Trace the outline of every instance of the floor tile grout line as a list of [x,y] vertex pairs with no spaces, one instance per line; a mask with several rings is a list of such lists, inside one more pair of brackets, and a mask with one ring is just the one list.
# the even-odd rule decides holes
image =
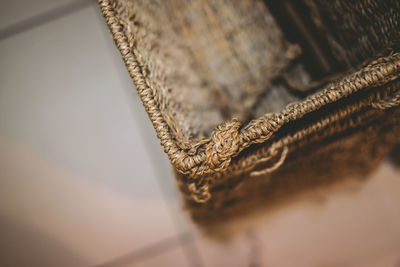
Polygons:
[[149,246],[126,254],[104,263],[94,266],[97,267],[111,267],[124,266],[127,264],[137,263],[141,261],[166,251],[171,250],[181,245],[183,240],[186,243],[191,242],[192,238],[191,234],[188,232],[184,232],[172,237],[167,238]]
[[[51,22],[69,14],[71,14],[82,9],[90,6],[95,3],[91,0],[80,0],[54,9],[25,20],[5,28],[4,30],[0,29],[0,41],[4,40],[8,38],[25,32],[33,29],[37,27]],[[188,231],[183,231],[169,238],[167,238],[143,248],[121,256],[96,266],[117,266],[125,264],[136,263],[158,254],[188,243],[192,242],[193,238],[192,234]]]
[[193,234],[191,234],[191,238],[192,237],[190,244],[189,242],[185,242],[185,243],[181,240],[182,245],[185,245],[184,248],[183,248],[187,257],[190,262],[191,266],[196,267],[200,267],[204,266],[203,262],[200,256],[199,252],[193,239]]
[[[183,246],[184,251],[192,267],[201,267],[205,264],[203,264],[198,251],[193,242],[190,246]],[[176,220],[172,210],[174,209],[170,207],[169,201],[167,201],[167,197],[165,190],[159,180],[161,175],[159,171],[155,171],[157,178],[157,183],[159,188],[160,188],[163,199],[168,208],[168,213],[169,213],[174,225],[174,227],[179,234],[179,230],[180,232],[179,224]],[[128,99],[132,99],[133,101],[127,103],[131,111],[132,118],[135,124],[138,121],[135,115],[132,105],[137,99],[134,94],[134,86],[132,82],[132,86],[131,90],[124,90],[125,95]],[[180,240],[182,246],[188,243],[186,238]],[[143,130],[139,130],[141,138],[146,140],[144,136]],[[105,40],[110,38],[108,34],[105,34]],[[100,16],[101,23],[105,23],[103,18]],[[151,161],[151,165],[155,168],[153,160]],[[147,155],[151,158],[148,151],[146,151]],[[121,82],[123,78],[119,75]],[[193,233],[187,233],[191,235]],[[120,83],[123,84],[123,82]]]
[[70,14],[89,6],[97,2],[93,0],[78,0],[61,6],[60,6],[53,9],[31,17],[23,20],[14,24],[7,26],[0,30],[0,41],[4,40],[15,35],[20,34],[33,29],[39,26],[43,25]]

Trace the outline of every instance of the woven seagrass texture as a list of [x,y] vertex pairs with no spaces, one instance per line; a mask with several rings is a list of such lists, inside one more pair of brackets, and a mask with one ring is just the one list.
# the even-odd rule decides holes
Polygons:
[[[400,69],[400,55],[398,51],[398,20],[398,3],[387,5],[382,1],[361,1],[357,8],[374,8],[387,15],[364,21],[368,25],[356,26],[365,11],[346,20],[353,33],[358,29],[370,29],[371,36],[364,30],[362,36],[354,41],[340,35],[341,29],[335,30],[321,22],[321,14],[326,11],[318,1],[308,1],[320,29],[331,29],[329,36],[342,36],[331,42],[333,47],[339,43],[346,52],[348,42],[358,44],[356,52],[339,56],[339,60],[345,60],[348,67],[345,73],[337,73],[334,79],[329,79],[306,95],[300,95],[293,91],[285,78],[296,69],[299,77],[310,80],[311,74],[303,68],[298,58],[302,49],[297,45],[287,41],[266,5],[261,1],[174,0],[168,1],[99,0],[100,6],[114,40],[122,56],[160,141],[171,162],[179,174],[178,182],[187,200],[199,203],[209,202],[217,188],[229,189],[233,177],[245,177],[243,183],[255,177],[264,180],[263,176],[285,168],[285,160],[301,150],[318,143],[323,148],[324,141],[349,131],[356,131],[375,120],[377,124],[386,120],[394,124],[398,123],[398,116],[391,120],[392,113],[400,103],[399,83]],[[375,35],[385,36],[379,46],[368,47],[376,40]],[[356,7],[337,9],[345,14]],[[338,6],[345,5],[342,1],[334,1]],[[332,11],[332,19],[337,17],[336,11]]]
[[354,66],[361,63],[367,59],[372,59],[399,49],[400,41],[400,1],[394,0],[383,0],[344,1],[336,0],[332,1],[316,0],[305,0],[309,7],[310,5],[311,15],[315,23],[328,39],[328,43],[337,60],[348,66]]
[[[219,181],[211,188],[212,199],[202,205],[192,201],[186,201],[186,207],[195,222],[205,228],[211,227],[235,219],[241,218],[261,210],[265,211],[290,201],[304,194],[318,190],[327,190],[334,185],[352,181],[363,181],[372,172],[376,169],[395,145],[400,143],[400,138],[397,133],[400,129],[400,114],[399,109],[388,112],[376,113],[361,125],[323,139],[320,139],[305,143],[296,145],[286,159],[284,164],[273,172],[252,176],[245,173],[231,176],[227,179]],[[271,163],[260,164],[261,169],[270,167]],[[187,190],[183,182],[180,190]],[[186,178],[178,174],[179,180]]]

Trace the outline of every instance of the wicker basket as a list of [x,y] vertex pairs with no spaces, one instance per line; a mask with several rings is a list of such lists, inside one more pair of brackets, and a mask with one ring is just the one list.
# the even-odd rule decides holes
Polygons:
[[[303,177],[311,177],[310,172],[338,175],[338,165],[357,166],[357,171],[373,165],[399,140],[396,134],[399,122],[400,86],[400,58],[399,47],[400,0],[328,1],[283,1],[280,7],[274,2],[255,0],[241,1],[197,0],[99,0],[100,7],[113,37],[161,143],[177,173],[178,182],[186,199],[195,207],[221,209],[252,195],[272,195],[271,190],[264,187],[267,183],[299,179],[298,172],[303,173]],[[280,21],[286,16],[282,12],[289,14],[292,21]]]

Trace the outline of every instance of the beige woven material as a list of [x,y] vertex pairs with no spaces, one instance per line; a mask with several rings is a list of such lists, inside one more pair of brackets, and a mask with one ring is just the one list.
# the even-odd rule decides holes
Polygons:
[[[300,58],[302,52],[299,46],[287,40],[266,5],[261,1],[175,0],[171,1],[153,0],[99,0],[100,6],[114,40],[121,54],[164,150],[178,173],[178,182],[187,199],[207,207],[222,207],[227,190],[231,190],[230,199],[244,195],[230,185],[240,177],[241,185],[256,178],[263,180],[272,172],[281,172],[291,166],[290,159],[299,151],[314,152],[306,147],[318,145],[322,147],[327,146],[331,137],[350,136],[349,132],[360,131],[369,125],[378,131],[383,131],[380,124],[394,132],[398,123],[397,107],[400,103],[400,62],[398,28],[399,1],[360,1],[359,5],[350,6],[343,1],[334,1],[336,10],[330,13],[320,1],[307,1],[317,26],[329,36],[329,50],[333,51],[338,61],[346,63],[346,74],[335,73],[335,79],[313,93],[303,96],[293,91],[292,80],[295,75],[313,85],[312,74],[305,70]],[[357,9],[365,10],[346,20],[342,26],[350,25],[343,36],[329,25],[342,13],[347,13]],[[362,35],[355,42],[354,53],[348,52],[347,34],[357,34],[357,22],[364,23]],[[379,11],[379,18],[364,20],[362,16],[371,16],[370,8]],[[392,136],[383,150],[387,151],[396,141],[396,137]],[[376,35],[384,36],[377,45]],[[358,146],[350,146],[353,152]],[[373,37],[369,38],[368,29]],[[382,152],[376,158],[382,158]],[[327,13],[332,16],[320,15]]]
[[[206,228],[213,227],[218,222],[226,222],[237,217],[241,218],[248,213],[258,214],[260,210],[267,211],[286,203],[300,198],[305,194],[320,195],[317,199],[321,201],[327,194],[317,194],[321,192],[328,192],[336,185],[340,186],[344,183],[359,183],[364,181],[367,176],[377,168],[395,143],[400,141],[397,135],[399,128],[400,112],[393,110],[385,116],[390,116],[389,120],[382,114],[374,114],[363,127],[357,127],[343,134],[333,136],[328,139],[316,141],[306,146],[297,146],[291,150],[282,166],[273,172],[259,176],[250,176],[246,174],[231,176],[226,180],[214,185],[212,189],[212,199],[200,205],[193,202],[187,202],[187,206],[195,222]],[[259,168],[270,167],[272,163],[266,163]],[[183,183],[181,189],[186,190]]]

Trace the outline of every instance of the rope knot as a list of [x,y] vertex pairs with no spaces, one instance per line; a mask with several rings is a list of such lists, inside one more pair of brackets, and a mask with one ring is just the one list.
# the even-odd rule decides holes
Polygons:
[[198,186],[193,182],[188,185],[188,190],[190,191],[192,199],[196,202],[199,203],[204,203],[208,201],[211,197],[211,195],[209,191],[209,186],[206,184],[199,186]]
[[238,119],[234,118],[235,119],[230,120],[219,125],[212,134],[210,142],[207,144],[205,152],[206,154],[206,162],[209,167],[217,171],[225,169],[229,164],[233,155],[239,151],[240,143],[240,137],[239,130],[242,124]]

